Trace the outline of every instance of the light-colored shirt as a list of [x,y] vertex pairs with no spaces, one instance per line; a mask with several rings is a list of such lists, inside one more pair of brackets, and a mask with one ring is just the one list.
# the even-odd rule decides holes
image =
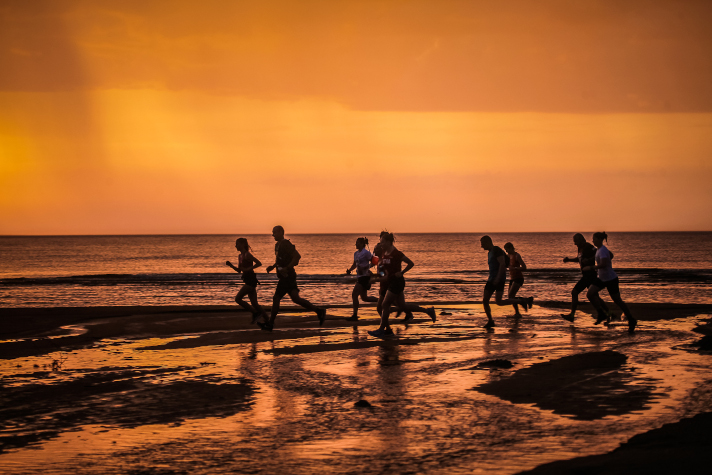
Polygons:
[[611,255],[609,251],[605,246],[601,246],[596,252],[595,259],[596,265],[600,265],[602,260],[606,257],[609,261],[609,266],[605,268],[601,268],[597,269],[598,277],[601,281],[606,282],[614,279],[618,277],[612,267],[611,259]]
[[371,263],[372,256],[371,252],[364,248],[358,251],[354,252],[354,261],[357,266],[357,276],[360,277],[369,275],[369,270]]

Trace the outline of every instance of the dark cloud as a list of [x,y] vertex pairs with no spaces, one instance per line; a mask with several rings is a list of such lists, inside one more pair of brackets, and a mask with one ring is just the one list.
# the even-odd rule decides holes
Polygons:
[[358,109],[383,110],[450,110],[579,112],[671,112],[712,111],[712,29],[712,4],[706,1],[476,2],[383,1],[365,2],[113,2],[41,2],[10,1],[0,6],[0,59],[5,73],[0,76],[0,90],[64,90],[94,88],[154,87],[281,99],[308,97],[333,99]]

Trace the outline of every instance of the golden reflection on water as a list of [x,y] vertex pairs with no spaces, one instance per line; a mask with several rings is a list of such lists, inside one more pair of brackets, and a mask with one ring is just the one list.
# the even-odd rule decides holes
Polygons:
[[[609,451],[634,434],[712,408],[712,395],[701,390],[709,374],[710,356],[689,350],[695,318],[642,323],[639,333],[630,337],[622,327],[596,327],[581,313],[574,328],[558,318],[558,312],[537,308],[518,322],[503,316],[508,312],[494,308],[498,326],[489,334],[479,328],[478,306],[450,306],[451,315],[439,317],[438,323],[396,324],[396,338],[382,342],[365,335],[370,326],[327,328],[317,336],[243,344],[204,346],[182,349],[150,349],[197,335],[165,338],[103,340],[93,347],[70,352],[61,372],[39,370],[33,366],[54,356],[0,360],[3,386],[20,388],[39,383],[58,386],[89,375],[92,379],[112,371],[131,382],[128,400],[138,403],[182,382],[197,382],[199,401],[166,400],[165,411],[174,411],[171,422],[143,424],[139,413],[101,423],[79,422],[59,427],[57,435],[22,448],[10,448],[0,455],[0,463],[9,471],[81,471],[158,467],[196,472],[271,471],[403,471],[512,473],[554,460]],[[517,403],[477,390],[481,385],[514,378],[519,370],[572,355],[610,349],[629,357],[621,369],[592,375],[587,379],[608,378],[613,382],[607,395],[614,397],[649,388],[650,393],[641,393],[641,406],[629,412],[580,420],[569,414],[558,414],[536,402]],[[3,437],[42,431],[48,422],[30,418],[2,428]],[[95,421],[112,408],[91,409],[116,400],[116,394],[109,392],[105,398],[76,400],[93,415],[85,420]],[[246,396],[235,403],[222,401],[211,388],[221,384],[241,384]],[[37,400],[38,412],[51,420],[60,416],[49,400]],[[481,368],[479,362],[503,358],[515,363],[511,369]],[[318,350],[345,343],[371,345],[330,351]],[[373,407],[353,407],[360,398],[368,401]],[[277,350],[291,349],[300,351],[280,355]],[[597,404],[581,395],[581,404]]]

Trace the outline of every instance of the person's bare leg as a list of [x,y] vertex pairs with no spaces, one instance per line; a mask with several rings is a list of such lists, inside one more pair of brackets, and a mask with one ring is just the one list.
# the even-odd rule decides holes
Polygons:
[[629,332],[633,333],[635,328],[637,324],[637,319],[634,318],[627,305],[621,298],[620,293],[616,293],[612,294],[609,291],[609,294],[616,305],[622,310],[626,317],[628,322]]
[[252,288],[248,295],[253,308],[254,308],[253,319],[253,324],[259,316],[262,316],[265,321],[267,320],[265,310],[259,305],[257,297],[257,292],[255,288]]
[[277,298],[276,295],[273,299],[272,310],[271,308],[270,316],[268,324],[271,327],[273,327],[275,322],[276,316],[278,315],[280,308],[281,298]]
[[517,304],[521,305],[526,310],[529,300],[533,298],[523,298],[503,299],[503,290],[501,291],[497,291],[495,295],[495,303],[499,306],[507,306]]
[[491,310],[489,302],[492,295],[495,291],[485,288],[483,292],[483,305],[488,321],[484,327],[489,328],[496,326],[492,317]]
[[561,317],[566,320],[572,323],[574,322],[575,314],[577,309],[579,292],[576,287],[572,290],[571,295],[572,297],[571,312],[567,314],[562,314]]
[[396,303],[397,307],[400,311],[406,311],[406,317],[404,323],[414,319],[412,312],[419,312],[427,314],[435,323],[436,319],[435,311],[433,307],[428,308],[416,305],[417,304],[410,304],[405,301],[404,293],[401,293]]
[[354,287],[352,293],[352,300],[353,312],[352,319],[358,318],[359,301],[359,297],[364,290],[362,286],[358,282]]
[[[510,280],[508,294],[508,301],[514,299],[518,291],[521,287],[521,284],[519,282],[515,282]],[[515,317],[520,318],[521,315],[518,308],[518,304],[514,302],[513,307],[515,311]],[[524,307],[526,310],[526,303]]]
[[256,309],[249,305],[244,299],[245,295],[249,294],[250,289],[255,290],[250,287],[244,284],[240,289],[238,293],[235,298],[235,302],[243,308],[253,314],[255,313]]
[[371,302],[369,303],[377,302],[378,298],[377,297],[373,297],[368,295],[368,291],[364,289],[360,295],[361,300],[365,302]]
[[326,310],[318,308],[307,300],[299,296],[299,289],[294,289],[289,292],[289,296],[294,303],[301,306],[306,309],[315,312],[319,320],[319,326],[323,325],[325,318]]
[[607,306],[600,296],[599,294],[601,289],[600,289],[594,285],[591,285],[587,293],[587,297],[596,310],[597,312],[597,319],[595,323],[596,325],[610,318],[610,313]]
[[397,300],[397,295],[390,291],[387,291],[383,301],[381,324],[379,327],[379,330],[386,330],[390,328],[389,323],[389,316],[393,302]]
[[307,300],[299,296],[299,290],[292,290],[289,294],[292,301],[296,304],[306,309],[314,312],[318,314],[319,310],[316,306],[312,304]]
[[573,324],[579,301],[579,294],[588,288],[590,288],[590,284],[586,277],[582,277],[576,284],[573,288],[571,292],[571,311],[567,314],[561,314],[562,318],[572,323]]
[[571,291],[572,299],[571,310],[570,314],[572,321],[574,317],[577,310],[579,292],[575,289]]

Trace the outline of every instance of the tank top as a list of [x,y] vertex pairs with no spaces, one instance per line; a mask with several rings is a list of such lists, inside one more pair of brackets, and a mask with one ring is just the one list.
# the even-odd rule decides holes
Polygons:
[[383,253],[379,262],[379,266],[382,262],[382,267],[385,272],[389,280],[394,279],[396,273],[402,271],[402,263],[404,255],[402,252],[394,248],[393,248],[389,254]]
[[[243,256],[241,253],[238,257],[238,268],[246,267],[250,267],[254,265],[254,260],[252,254],[248,252]],[[243,271],[243,275],[248,274],[254,274],[254,270],[250,269],[252,270],[247,271]]]
[[521,266],[519,260],[519,254],[515,252],[513,255],[508,255],[510,271],[510,277],[512,280],[517,279],[523,279],[523,275],[521,270]]

